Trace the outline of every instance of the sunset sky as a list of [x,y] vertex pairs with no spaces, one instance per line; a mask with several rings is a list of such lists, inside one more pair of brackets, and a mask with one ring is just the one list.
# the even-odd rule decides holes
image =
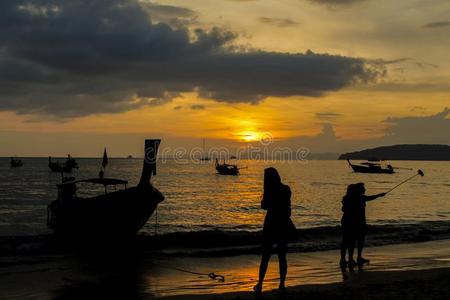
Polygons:
[[270,135],[276,145],[311,148],[312,152],[340,152],[375,146],[402,143],[450,143],[450,0],[173,0],[145,1],[124,0],[76,1],[72,0],[0,1],[0,156],[39,156],[72,154],[76,156],[99,156],[106,145],[114,156],[140,155],[144,137],[161,137],[166,147],[201,146],[202,138],[206,138],[208,146],[240,147],[257,141],[260,137]]

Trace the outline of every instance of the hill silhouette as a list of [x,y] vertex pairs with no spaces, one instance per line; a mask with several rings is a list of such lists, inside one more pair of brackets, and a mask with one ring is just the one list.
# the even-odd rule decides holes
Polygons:
[[357,159],[366,160],[371,159],[394,160],[425,160],[446,161],[450,160],[450,145],[426,144],[403,144],[401,145],[384,146],[358,151],[345,153],[340,155],[338,159]]

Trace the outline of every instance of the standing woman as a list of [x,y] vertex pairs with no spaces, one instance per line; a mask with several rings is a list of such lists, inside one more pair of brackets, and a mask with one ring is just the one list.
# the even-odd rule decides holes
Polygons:
[[272,250],[272,246],[276,243],[279,262],[280,281],[279,290],[281,293],[285,293],[285,282],[287,271],[287,263],[286,256],[288,239],[290,235],[295,228],[290,218],[291,212],[291,191],[289,187],[281,182],[280,176],[275,168],[271,167],[265,169],[264,176],[264,190],[261,205],[262,209],[267,210],[264,222],[263,229],[262,256],[259,272],[259,280],[253,291],[257,293],[261,293],[264,279],[266,273]]

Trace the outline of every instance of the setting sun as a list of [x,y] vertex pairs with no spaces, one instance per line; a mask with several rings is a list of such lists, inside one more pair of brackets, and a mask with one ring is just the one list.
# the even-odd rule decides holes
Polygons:
[[243,132],[239,132],[237,135],[239,139],[245,142],[252,142],[257,141],[260,139],[261,133],[254,131],[241,131]]

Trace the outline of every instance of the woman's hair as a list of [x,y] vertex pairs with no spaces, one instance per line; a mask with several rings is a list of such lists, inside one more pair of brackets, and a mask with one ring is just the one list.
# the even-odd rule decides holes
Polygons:
[[275,168],[271,167],[264,169],[264,186],[263,199],[262,201],[266,204],[267,204],[280,187],[282,185],[280,176],[278,172]]
[[361,195],[365,193],[365,187],[364,183],[360,182],[356,184],[356,188],[355,188],[357,193],[359,193]]
[[346,195],[344,197],[350,198],[351,197],[355,194],[356,188],[356,184],[352,184],[348,185],[346,192]]

